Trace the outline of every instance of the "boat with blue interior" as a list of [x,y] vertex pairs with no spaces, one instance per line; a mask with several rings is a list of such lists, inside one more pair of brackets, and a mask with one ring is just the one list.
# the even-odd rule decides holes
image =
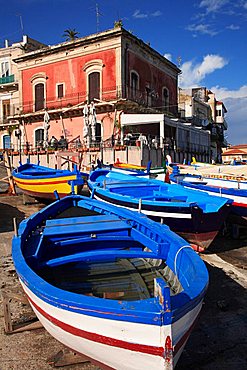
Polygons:
[[74,190],[76,194],[79,194],[89,174],[77,170],[79,169],[75,165],[72,171],[64,169],[55,169],[40,165],[39,163],[35,164],[28,162],[21,164],[11,172],[15,183],[20,190],[25,194],[40,200],[56,200],[56,192],[61,198],[71,193],[71,182],[76,180],[76,184]]
[[187,189],[180,185],[175,186],[158,180],[146,179],[140,176],[133,176],[127,175],[103,168],[92,171],[89,176],[88,185],[92,197],[99,200],[121,207],[141,212],[145,214],[153,220],[166,224],[173,230],[190,242],[197,249],[202,251],[208,247],[219,231],[230,211],[232,201],[226,198],[213,197],[207,194],[203,194],[193,190]]
[[176,365],[200,312],[208,284],[208,273],[203,261],[187,242],[170,230],[167,226],[154,222],[143,214],[123,209],[89,198],[78,195],[70,195],[54,202],[21,222],[12,243],[12,256],[18,277],[31,305],[39,320],[51,335],[66,346],[108,369],[130,370],[171,369]]

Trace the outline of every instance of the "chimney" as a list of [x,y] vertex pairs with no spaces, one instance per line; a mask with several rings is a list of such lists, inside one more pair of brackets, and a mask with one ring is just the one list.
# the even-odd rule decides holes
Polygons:
[[9,43],[7,39],[5,41],[5,48],[8,48],[9,47]]
[[28,36],[27,35],[23,35],[23,43],[26,44],[28,43]]

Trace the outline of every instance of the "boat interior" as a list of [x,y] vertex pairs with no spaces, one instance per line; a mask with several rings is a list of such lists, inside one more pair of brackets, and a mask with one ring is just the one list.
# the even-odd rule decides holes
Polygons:
[[163,241],[162,259],[158,253],[160,240],[153,234],[153,239],[146,234],[145,230],[134,226],[133,221],[123,220],[113,214],[102,214],[89,210],[84,210],[80,207],[74,207],[73,211],[77,210],[77,215],[71,216],[67,210],[55,218],[49,219],[32,233],[27,239],[26,247],[24,252],[27,262],[36,273],[52,285],[64,290],[80,294],[109,299],[132,301],[150,298],[154,296],[154,278],[161,278],[170,288],[171,295],[177,294],[183,290],[181,285],[174,273],[166,264],[165,257],[170,246]]

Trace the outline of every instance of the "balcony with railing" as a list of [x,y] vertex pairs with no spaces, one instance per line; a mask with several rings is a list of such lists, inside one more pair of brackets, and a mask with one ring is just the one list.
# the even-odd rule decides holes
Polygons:
[[4,84],[8,84],[16,82],[15,81],[15,77],[13,73],[12,75],[3,77],[0,78],[0,85]]
[[89,95],[87,91],[83,91],[75,93],[67,94],[62,97],[50,96],[46,99],[29,101],[23,101],[19,107],[19,112],[22,114],[28,114],[48,109],[49,111],[54,110],[62,110],[68,108],[74,109],[73,107],[83,106],[84,102],[86,101],[90,102],[94,97],[96,102],[97,103],[109,103],[125,101],[131,102],[143,107],[154,109],[162,113],[166,113],[169,115],[174,115],[177,111],[177,106],[173,104],[172,108],[165,106],[161,98],[158,94],[148,94],[146,90],[139,90],[126,86],[127,87],[119,86],[111,86],[113,87],[105,88],[98,92],[98,96],[95,97]]

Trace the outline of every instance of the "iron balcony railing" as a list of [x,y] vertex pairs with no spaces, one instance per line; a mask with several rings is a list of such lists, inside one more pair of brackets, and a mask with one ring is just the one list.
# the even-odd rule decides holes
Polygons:
[[15,77],[13,73],[12,75],[4,77],[1,77],[0,80],[0,84],[6,84],[15,82]]
[[87,91],[85,91],[69,94],[59,98],[55,96],[50,96],[48,95],[46,99],[42,99],[37,101],[23,101],[19,107],[19,111],[24,114],[40,111],[46,108],[49,110],[61,109],[78,105],[86,101],[90,102],[94,97],[96,100],[96,102],[102,102],[109,103],[116,100],[126,99],[130,101],[135,102],[140,105],[147,108],[154,108],[164,113],[169,113],[172,115],[177,115],[177,106],[178,105],[174,104],[170,106],[165,104],[164,102],[158,94],[149,93],[145,90],[132,89],[131,87],[115,86],[105,88],[98,92],[97,96],[90,96]]

